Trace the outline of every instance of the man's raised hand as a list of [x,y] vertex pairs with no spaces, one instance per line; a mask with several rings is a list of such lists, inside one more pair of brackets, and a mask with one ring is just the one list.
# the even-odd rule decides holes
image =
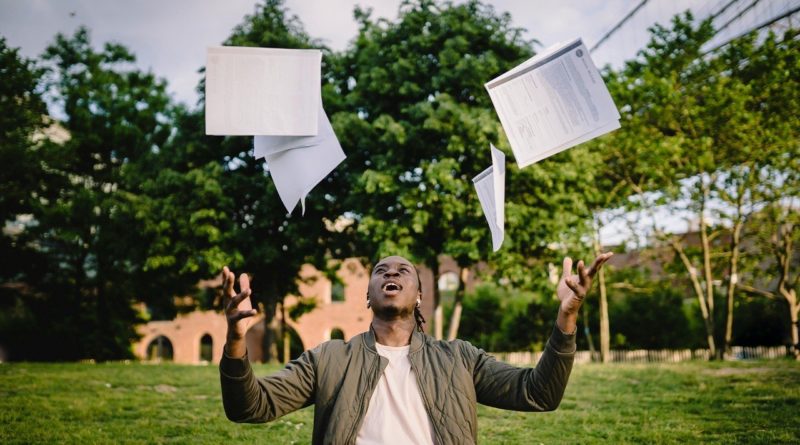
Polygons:
[[560,308],[557,322],[560,329],[565,333],[571,333],[575,331],[578,312],[585,298],[591,287],[593,279],[597,272],[601,269],[603,265],[614,253],[606,252],[597,256],[590,267],[586,269],[583,260],[579,261],[577,265],[577,275],[573,274],[572,267],[572,259],[567,256],[564,260],[562,277],[557,286],[557,294],[560,301]]
[[239,288],[240,292],[237,294],[234,289],[235,275],[227,266],[223,268],[223,306],[228,324],[228,343],[243,340],[251,322],[250,318],[258,313],[252,306],[250,298],[251,292],[248,274],[241,274],[239,278]]

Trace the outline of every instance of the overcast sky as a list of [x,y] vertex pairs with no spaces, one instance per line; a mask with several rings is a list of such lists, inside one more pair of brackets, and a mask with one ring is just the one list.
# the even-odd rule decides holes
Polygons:
[[[139,68],[149,69],[168,80],[169,90],[177,100],[194,105],[198,97],[194,90],[199,80],[198,69],[205,64],[205,47],[221,44],[245,15],[253,12],[257,0],[0,0],[0,33],[12,47],[20,47],[23,55],[32,58],[38,56],[58,32],[70,34],[81,24],[89,27],[95,46],[111,40],[122,43],[136,54]],[[544,46],[581,36],[590,47],[641,0],[487,0],[499,12],[511,12],[514,25],[527,29],[527,37],[538,39]],[[285,3],[291,13],[298,16],[311,36],[322,40],[334,50],[344,50],[357,31],[351,12],[356,4],[373,8],[375,17],[395,18],[400,0],[289,0]],[[616,63],[632,56],[647,39],[645,28],[656,21],[666,21],[674,12],[688,8],[707,10],[722,0],[656,0],[649,3],[623,31],[594,55],[597,64]]]

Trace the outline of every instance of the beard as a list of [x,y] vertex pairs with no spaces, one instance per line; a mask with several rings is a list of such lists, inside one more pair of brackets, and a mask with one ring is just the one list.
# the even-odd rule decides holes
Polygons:
[[376,317],[383,320],[393,320],[411,318],[414,316],[414,307],[402,307],[394,305],[387,305],[380,307],[372,306],[373,312]]

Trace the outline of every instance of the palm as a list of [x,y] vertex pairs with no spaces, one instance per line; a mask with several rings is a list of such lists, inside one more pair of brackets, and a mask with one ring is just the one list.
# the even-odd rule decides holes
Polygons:
[[[584,298],[579,298],[577,294],[567,285],[566,278],[562,278],[559,282],[556,290],[557,296],[560,302],[561,310],[571,313],[577,312],[581,305]],[[576,281],[577,276],[572,274],[570,278]]]
[[577,314],[591,286],[594,275],[599,271],[603,264],[611,257],[612,253],[604,253],[595,258],[591,266],[586,270],[583,261],[579,261],[577,265],[577,274],[573,274],[572,269],[572,260],[568,257],[564,259],[562,276],[557,286],[556,292],[561,304],[560,305],[560,310],[567,314]]
[[249,297],[251,293],[249,282],[249,277],[245,274],[241,274],[239,280],[240,293],[238,295],[234,290],[235,275],[226,266],[223,271],[223,289],[224,297],[223,306],[226,316],[230,333],[237,338],[244,338],[245,335],[251,323],[251,317],[256,314]]

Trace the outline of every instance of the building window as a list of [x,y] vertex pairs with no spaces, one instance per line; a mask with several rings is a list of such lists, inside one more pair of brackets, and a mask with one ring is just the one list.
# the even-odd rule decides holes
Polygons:
[[200,342],[200,355],[199,360],[202,362],[211,362],[213,357],[213,338],[208,334],[206,334],[201,337]]
[[331,302],[344,302],[345,298],[344,285],[340,283],[333,283],[331,293]]
[[453,272],[447,272],[440,275],[438,282],[438,286],[440,293],[441,297],[446,298],[452,298],[457,290],[459,285],[459,278],[457,273]]
[[171,342],[167,337],[162,335],[151,341],[147,348],[147,359],[151,361],[173,361],[173,347]]
[[330,332],[330,339],[333,340],[345,340],[344,333],[341,329],[337,328],[333,328]]

